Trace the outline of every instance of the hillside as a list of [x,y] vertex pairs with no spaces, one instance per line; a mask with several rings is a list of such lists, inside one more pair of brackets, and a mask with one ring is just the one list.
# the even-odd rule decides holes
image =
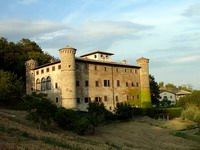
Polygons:
[[179,150],[200,149],[200,136],[195,135],[191,134],[193,130],[180,131],[180,130],[188,127],[194,127],[193,123],[191,122],[182,121],[178,119],[171,121],[156,121],[152,119],[148,118],[141,118],[134,121],[123,123],[115,123],[98,128],[96,135],[90,136],[79,136],[73,133],[67,131],[63,131],[55,125],[51,125],[47,131],[39,131],[35,125],[25,119],[25,112],[5,110],[0,109],[0,149],[8,149],[12,150],[17,149],[26,149],[30,150],[41,149],[54,149],[58,150],[62,149],[83,150],[89,149],[87,150],[109,150],[122,149],[126,150],[139,149],[153,149],[157,150],[164,149],[175,149]]

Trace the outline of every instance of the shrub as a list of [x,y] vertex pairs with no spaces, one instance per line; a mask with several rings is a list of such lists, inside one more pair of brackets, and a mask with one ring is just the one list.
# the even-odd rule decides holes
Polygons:
[[115,111],[117,116],[117,119],[125,121],[132,119],[133,115],[133,111],[134,113],[133,109],[130,104],[124,103],[117,103],[117,106]]

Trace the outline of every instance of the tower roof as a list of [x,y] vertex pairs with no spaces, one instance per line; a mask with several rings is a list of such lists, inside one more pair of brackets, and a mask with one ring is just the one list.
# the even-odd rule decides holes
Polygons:
[[69,45],[66,45],[66,46],[60,49],[60,50],[63,49],[72,49],[76,50],[77,49]]
[[135,61],[146,60],[150,60],[148,58],[142,57],[138,59]]

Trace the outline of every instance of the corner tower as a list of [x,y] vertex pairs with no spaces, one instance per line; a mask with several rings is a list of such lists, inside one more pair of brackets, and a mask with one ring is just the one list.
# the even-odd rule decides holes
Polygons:
[[26,94],[30,94],[34,91],[35,87],[35,75],[33,69],[37,67],[38,66],[38,62],[32,59],[25,62],[27,63],[25,63],[26,69]]
[[150,89],[149,76],[149,59],[143,57],[139,59],[137,59],[137,64],[141,67],[140,70],[140,76],[141,92],[141,107],[150,107],[152,106],[151,101]]
[[76,87],[75,82],[76,84],[75,69],[75,57],[76,49],[72,47],[68,46],[65,47],[59,50],[60,51],[61,63],[61,72],[60,76],[61,94],[61,99],[62,107],[64,107],[68,109],[75,109],[77,108],[76,95]]

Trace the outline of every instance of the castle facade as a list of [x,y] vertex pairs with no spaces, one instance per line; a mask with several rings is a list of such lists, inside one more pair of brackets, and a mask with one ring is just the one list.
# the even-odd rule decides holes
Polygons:
[[[149,59],[143,57],[137,60],[137,65],[130,65],[125,62],[117,63],[112,61],[112,53],[98,51],[80,56],[81,57],[75,57],[76,49],[69,46],[67,46],[59,50],[60,54],[60,61],[53,62],[40,66],[39,67],[37,61],[33,60],[32,59],[26,62],[26,93],[30,94],[33,92],[39,92],[48,94],[49,99],[58,106],[61,106],[70,109],[77,109],[83,111],[87,111],[88,103],[91,101],[102,102],[108,110],[113,111],[115,108],[117,103],[122,102],[133,101],[139,101],[138,107],[150,107],[151,103],[150,95],[149,76]],[[129,90],[137,91],[130,94]]]

